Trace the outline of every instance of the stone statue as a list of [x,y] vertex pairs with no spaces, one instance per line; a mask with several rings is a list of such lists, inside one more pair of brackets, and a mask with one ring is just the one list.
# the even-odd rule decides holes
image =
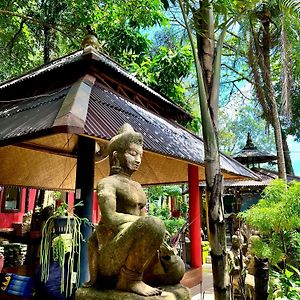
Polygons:
[[232,246],[228,254],[228,259],[230,272],[229,273],[231,280],[232,290],[234,299],[236,298],[255,299],[254,282],[254,277],[248,272],[247,267],[247,258],[243,254],[242,249],[244,238],[238,230],[235,235],[232,236]]
[[101,212],[101,220],[88,241],[88,249],[90,276],[90,281],[85,283],[85,287],[93,286],[98,288],[105,287],[134,293],[145,296],[156,296],[162,293],[161,289],[153,286],[179,283],[184,273],[184,263],[172,250],[164,241],[166,230],[161,220],[153,216],[147,216],[145,210],[146,196],[140,184],[132,180],[131,176],[140,166],[143,153],[143,139],[141,134],[134,131],[130,124],[124,124],[117,135],[111,139],[108,145],[108,151],[110,166],[110,175],[99,182],[97,186],[98,200]]
[[233,278],[234,284],[236,283],[238,287],[238,283],[239,277],[242,273],[242,270],[245,266],[245,258],[242,254],[241,248],[243,243],[243,238],[240,234],[240,236],[236,235],[232,235],[232,246],[229,252],[228,253],[228,259],[230,270],[230,274]]

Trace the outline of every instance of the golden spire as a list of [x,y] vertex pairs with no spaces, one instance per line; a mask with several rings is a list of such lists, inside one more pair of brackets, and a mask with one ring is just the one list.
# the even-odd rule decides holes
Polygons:
[[101,50],[101,47],[99,41],[98,43],[97,35],[94,31],[90,25],[88,25],[86,26],[87,34],[83,40],[81,44],[81,48],[84,49],[89,46],[93,47],[94,48],[99,51]]

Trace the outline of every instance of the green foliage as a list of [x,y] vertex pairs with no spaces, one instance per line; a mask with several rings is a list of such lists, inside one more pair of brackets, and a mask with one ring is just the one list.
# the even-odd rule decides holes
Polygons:
[[[72,215],[76,207],[80,207],[84,206],[83,201],[80,201],[75,204],[74,204],[72,208],[69,208],[69,206],[67,202],[63,201],[59,203],[56,203],[56,205],[53,211],[53,217],[65,216]],[[54,192],[54,200],[58,201],[60,198],[61,193],[59,192]]]
[[162,219],[165,225],[167,230],[171,237],[177,234],[182,227],[186,222],[186,220],[180,217],[178,218],[176,218]]
[[181,213],[186,213],[188,209],[187,205],[182,201],[182,191],[181,187],[176,185],[171,186],[155,186],[147,188],[148,202],[148,213],[155,216],[159,217],[163,221],[170,236],[174,236],[182,227],[186,223],[185,219],[181,217],[177,218],[171,216],[170,208],[163,202],[170,196],[174,196],[180,203],[180,209]]
[[270,300],[279,299],[300,300],[300,273],[298,269],[290,265],[288,265],[286,269],[281,271],[274,271],[276,270],[271,271],[269,295],[268,299]]
[[148,50],[149,40],[140,33],[140,29],[167,23],[167,19],[164,14],[163,7],[159,0],[133,0],[129,1],[111,0],[100,1],[90,0],[86,1],[76,0],[65,0],[61,1],[51,0],[40,1],[34,0],[29,1],[18,0],[14,1],[1,1],[0,6],[0,33],[1,47],[0,56],[2,63],[0,70],[0,80],[6,79],[13,76],[18,75],[41,64],[47,54],[51,60],[79,49],[85,33],[86,25],[93,25],[105,52],[106,51],[113,57],[117,59],[122,57],[122,52],[132,50],[138,53]]
[[[299,81],[296,81],[293,86],[291,91],[292,111],[292,117],[290,121],[287,125],[288,129],[287,130],[289,134],[294,135],[297,141],[299,142],[300,140],[300,88]],[[299,69],[299,76],[300,74],[300,64],[298,65]],[[299,51],[300,49],[300,44],[299,46]]]
[[152,203],[162,198],[166,198],[168,196],[175,196],[177,197],[182,195],[182,189],[180,186],[176,185],[162,186],[164,185],[155,185],[157,186],[152,186],[148,187],[146,191],[147,193],[149,203]]
[[148,213],[161,219],[164,223],[168,232],[168,233],[171,237],[175,235],[182,227],[186,222],[185,218],[180,217],[178,218],[172,217],[170,211],[168,207],[159,207],[154,203],[150,203],[149,205],[149,209]]
[[[56,208],[53,214],[46,221],[42,230],[42,237],[40,250],[41,280],[47,282],[49,278],[49,274],[51,259],[51,245],[52,247],[53,259],[59,262],[63,276],[61,276],[60,289],[62,294],[64,291],[67,296],[71,296],[73,289],[73,283],[70,279],[73,272],[76,272],[77,279],[76,280],[75,285],[78,289],[80,274],[80,254],[81,244],[83,237],[80,229],[82,224],[84,223],[88,224],[88,219],[79,217],[73,213],[66,202],[62,202],[60,206]],[[56,219],[61,216],[66,216],[66,232],[57,236],[55,234],[55,225]],[[73,206],[75,207],[84,205],[82,201],[81,201]],[[67,268],[65,273],[66,254],[68,253]]]
[[253,243],[253,249],[255,254],[259,257],[269,259],[272,265],[274,265],[280,261],[287,261],[293,263],[299,263],[300,255],[299,247],[300,235],[297,230],[299,228],[300,216],[300,182],[293,182],[288,184],[282,180],[274,180],[269,186],[265,188],[262,199],[248,210],[239,214],[239,216],[248,224],[259,231],[261,235],[261,238]]
[[300,14],[300,4],[298,0],[283,0],[282,3],[282,5],[288,8],[290,8],[294,10],[299,14]]
[[144,56],[142,62],[132,62],[130,66],[131,72],[143,82],[171,99],[181,106],[190,110],[190,106],[185,99],[185,94],[186,90],[181,80],[189,74],[192,64],[192,55],[189,46],[183,46],[180,44],[176,44],[173,49],[162,46],[156,49],[155,53],[149,53],[149,56]]
[[59,263],[62,268],[63,267],[65,262],[65,255],[72,250],[72,235],[70,234],[60,234],[60,235],[54,238],[52,242],[53,256],[54,261],[60,262]]

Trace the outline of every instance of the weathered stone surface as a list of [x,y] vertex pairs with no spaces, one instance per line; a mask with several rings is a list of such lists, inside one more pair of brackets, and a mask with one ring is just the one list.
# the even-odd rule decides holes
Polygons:
[[158,296],[152,296],[148,297],[142,296],[132,293],[115,290],[98,290],[94,288],[80,288],[77,290],[75,299],[78,300],[137,300],[190,300],[191,298],[190,290],[182,285],[178,284],[179,285],[167,286],[162,286],[163,291],[162,295]]
[[145,215],[145,209],[147,198],[142,186],[131,178],[133,174],[140,166],[143,153],[143,138],[141,134],[134,131],[130,124],[124,124],[117,135],[112,138],[108,145],[107,152],[110,164],[110,175],[100,180],[97,186],[98,201],[101,212],[101,220],[89,239],[87,244],[90,276],[89,282],[85,283],[85,287],[102,286],[108,289],[114,287],[119,290],[127,291],[134,294],[122,294],[118,296],[120,292],[107,291],[105,296],[89,291],[89,299],[145,299],[133,293],[150,297],[147,299],[190,299],[176,297],[172,294],[167,294],[162,298],[151,297],[146,295],[157,295],[161,292],[147,283],[166,286],[180,283],[185,271],[185,264],[173,248],[169,246],[165,240],[166,230],[165,226],[159,218]]

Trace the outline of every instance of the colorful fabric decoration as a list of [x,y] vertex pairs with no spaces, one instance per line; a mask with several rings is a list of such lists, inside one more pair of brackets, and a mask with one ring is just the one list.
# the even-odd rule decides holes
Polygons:
[[5,293],[9,295],[13,295],[25,297],[31,297],[33,293],[33,279],[30,277],[9,273],[0,273],[0,294]]

